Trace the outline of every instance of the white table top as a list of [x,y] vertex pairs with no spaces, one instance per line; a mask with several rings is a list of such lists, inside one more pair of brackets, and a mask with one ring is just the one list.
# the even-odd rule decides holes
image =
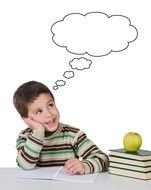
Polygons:
[[65,190],[63,189],[70,190],[120,190],[151,190],[151,180],[147,180],[147,181],[140,180],[119,176],[108,174],[107,172],[99,174],[99,175],[94,183],[81,183],[69,182],[50,180],[36,180],[24,179],[26,180],[16,178],[16,173],[18,172],[18,168],[0,168],[0,189],[3,190],[34,190],[32,189],[41,190],[48,190],[53,189],[58,190],[60,189]]

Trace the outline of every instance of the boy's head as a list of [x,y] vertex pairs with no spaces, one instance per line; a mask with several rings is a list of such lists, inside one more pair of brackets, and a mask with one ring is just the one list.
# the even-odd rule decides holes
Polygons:
[[57,128],[60,116],[57,108],[55,104],[54,97],[48,87],[43,84],[39,82],[34,81],[30,81],[28,82],[23,84],[18,88],[14,94],[13,101],[14,105],[19,113],[23,119],[28,117],[33,120],[37,122],[42,124],[46,129],[50,131],[54,131]]
[[27,82],[18,87],[18,88],[14,94],[13,98],[13,102],[15,107],[21,116],[22,117],[28,117],[28,105],[34,101],[39,95],[43,93],[50,94],[50,95],[54,101],[54,97],[53,95],[49,89],[48,87],[41,83],[36,81],[30,81],[28,82]]

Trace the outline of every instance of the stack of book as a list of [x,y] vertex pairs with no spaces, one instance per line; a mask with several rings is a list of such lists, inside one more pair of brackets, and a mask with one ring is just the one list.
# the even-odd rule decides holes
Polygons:
[[151,151],[143,150],[138,150],[137,152],[133,153],[127,152],[123,149],[112,149],[114,150],[110,150],[109,159],[109,172],[110,174],[114,174],[124,176],[140,179],[146,180],[151,179]]

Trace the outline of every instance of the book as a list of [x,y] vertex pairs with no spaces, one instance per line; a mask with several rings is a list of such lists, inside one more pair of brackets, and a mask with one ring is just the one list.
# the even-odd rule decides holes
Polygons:
[[110,174],[114,174],[124,176],[140,179],[144,179],[145,180],[151,179],[151,151],[145,150],[140,150],[137,152],[133,153],[127,152],[123,149],[113,149],[115,150],[110,150],[109,159],[109,172]]
[[110,168],[109,171],[110,174],[113,174],[123,176],[134,178],[138,179],[147,180],[151,179],[151,172],[143,172],[131,171],[127,169],[114,168]]
[[151,160],[151,151],[145,150],[143,150],[141,149],[136,152],[132,153],[128,152],[124,149],[120,148],[122,149],[114,149],[110,150],[110,153],[113,157],[114,155],[117,156],[127,158],[129,158],[139,160]]
[[109,159],[110,163],[114,162],[115,163],[123,163],[124,164],[125,163],[126,164],[140,166],[144,167],[151,166],[151,160],[147,161],[149,160],[144,161],[142,160],[130,159],[119,157],[114,156],[110,155],[109,154]]
[[63,167],[38,167],[32,170],[25,170],[19,169],[18,173],[16,174],[16,178],[23,179],[27,179],[44,180],[58,180],[65,181],[76,182],[80,182],[93,183],[96,179],[99,173],[90,174],[78,175],[72,175],[68,174],[65,172]]
[[137,165],[127,164],[123,163],[125,164],[122,163],[110,162],[110,168],[117,168],[124,169],[128,169],[132,171],[145,172],[151,172],[151,166],[145,166],[145,167]]

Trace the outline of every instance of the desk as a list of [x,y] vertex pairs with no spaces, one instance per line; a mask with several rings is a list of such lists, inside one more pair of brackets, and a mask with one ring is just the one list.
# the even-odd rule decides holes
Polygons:
[[66,182],[62,181],[46,180],[34,180],[24,179],[26,180],[20,179],[16,179],[16,173],[18,172],[18,168],[0,168],[0,189],[3,190],[34,190],[32,189],[41,190],[91,190],[151,190],[151,180],[146,181],[130,178],[113,175],[108,174],[107,172],[99,174],[99,175],[94,183],[82,183]]

